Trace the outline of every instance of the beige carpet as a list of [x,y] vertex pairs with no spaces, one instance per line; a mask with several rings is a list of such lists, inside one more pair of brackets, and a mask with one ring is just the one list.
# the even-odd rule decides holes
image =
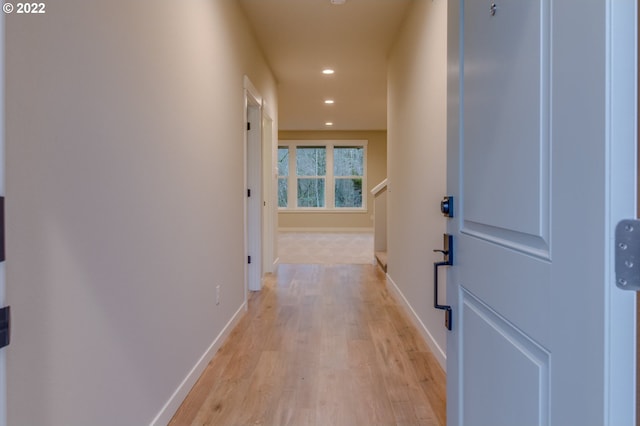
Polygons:
[[289,264],[370,264],[374,263],[373,241],[373,234],[365,233],[314,233],[280,232],[278,239],[278,255],[280,263]]

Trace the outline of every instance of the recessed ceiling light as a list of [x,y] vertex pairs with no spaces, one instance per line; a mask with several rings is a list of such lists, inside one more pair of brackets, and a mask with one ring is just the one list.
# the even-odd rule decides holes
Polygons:
[[334,69],[326,68],[322,70],[322,73],[326,75],[331,75],[335,73]]
[[334,104],[335,101],[332,99],[327,99],[323,102],[326,104]]
[[333,126],[333,122],[327,122],[326,121],[325,126]]

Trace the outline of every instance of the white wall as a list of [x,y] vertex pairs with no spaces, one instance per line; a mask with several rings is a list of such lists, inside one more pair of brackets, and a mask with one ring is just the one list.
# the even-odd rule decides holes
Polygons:
[[[273,110],[277,111],[276,86],[235,1],[221,0],[174,2],[117,0],[94,2],[58,0],[47,3],[45,15],[7,15],[6,34],[7,204],[8,300],[14,313],[12,342],[8,350],[8,416],[10,425],[142,425],[150,423],[244,302],[243,189],[243,75],[247,74]],[[214,305],[216,283],[222,285],[222,304]]]
[[[439,205],[446,192],[446,116],[447,2],[443,0],[427,1],[414,2],[390,55],[388,73],[388,170],[389,182],[388,205],[388,274],[390,286],[397,288],[407,302],[422,330],[443,367],[446,353],[446,333],[443,311],[433,309],[433,262],[442,260],[442,255],[431,252],[442,247],[442,235],[446,230],[446,219],[441,215]],[[445,301],[445,279],[440,283],[441,303]]]

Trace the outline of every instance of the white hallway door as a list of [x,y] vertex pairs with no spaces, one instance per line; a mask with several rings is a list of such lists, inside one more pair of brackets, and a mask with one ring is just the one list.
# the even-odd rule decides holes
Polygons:
[[454,259],[448,273],[447,298],[453,309],[453,328],[448,337],[448,425],[469,426],[631,426],[634,422],[634,294],[615,287],[612,238],[617,221],[635,216],[635,156],[636,2],[631,0],[494,0],[457,0],[449,2],[448,190],[454,198],[454,217],[449,220],[448,232],[453,235]]
[[247,124],[245,135],[245,170],[246,188],[245,221],[245,243],[247,254],[247,262],[245,270],[246,278],[245,290],[258,291],[262,288],[263,261],[262,240],[262,223],[263,201],[262,190],[263,186],[262,179],[262,98],[248,78],[245,78],[245,100]]

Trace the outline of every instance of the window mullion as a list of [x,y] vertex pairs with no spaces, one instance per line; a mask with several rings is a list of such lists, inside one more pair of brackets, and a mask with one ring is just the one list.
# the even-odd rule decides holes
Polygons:
[[297,209],[297,172],[296,165],[297,147],[294,145],[289,145],[289,173],[288,180],[289,178],[288,189],[288,203],[293,209]]
[[368,208],[367,200],[368,196],[367,185],[368,169],[367,171],[368,158],[367,145],[362,146],[363,154],[363,163],[362,168],[363,172],[361,177],[362,181],[362,197],[361,208],[366,209]]
[[327,155],[327,166],[325,182],[325,186],[326,206],[331,209],[335,208],[335,196],[334,173],[334,149],[333,145],[326,145]]

